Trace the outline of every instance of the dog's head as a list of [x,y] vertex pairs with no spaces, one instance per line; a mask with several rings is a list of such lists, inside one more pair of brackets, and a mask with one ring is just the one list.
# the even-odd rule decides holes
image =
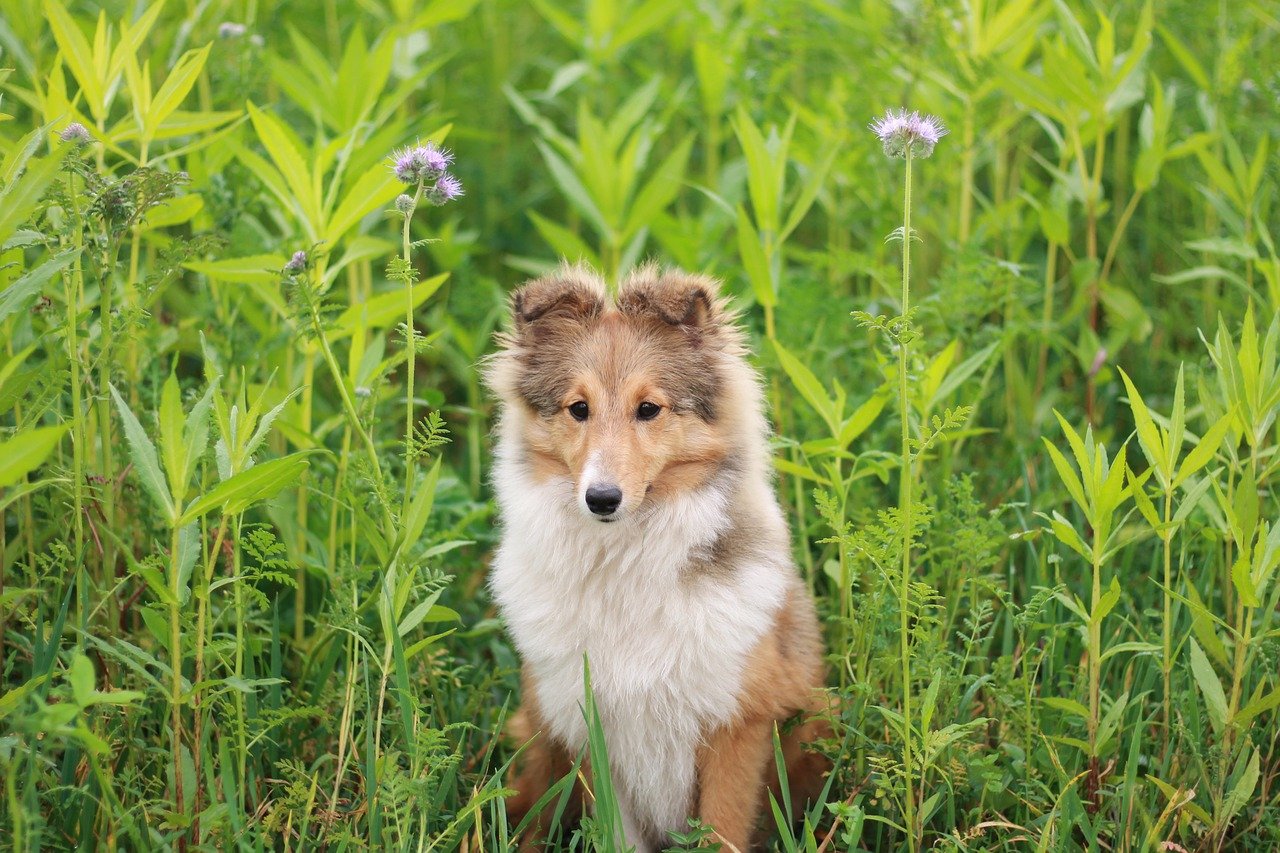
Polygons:
[[616,300],[610,299],[602,280],[584,268],[567,268],[522,286],[512,297],[512,333],[501,338],[502,349],[487,376],[509,412],[518,408],[523,443],[533,475],[540,480],[567,479],[572,482],[576,504],[586,518],[604,521],[627,519],[643,506],[700,486],[732,451],[732,440],[725,428],[726,383],[741,364],[740,335],[711,278],[649,267],[632,274],[621,285]]

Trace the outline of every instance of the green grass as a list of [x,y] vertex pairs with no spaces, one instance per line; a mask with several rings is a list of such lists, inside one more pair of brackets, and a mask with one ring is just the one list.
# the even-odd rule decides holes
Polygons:
[[[18,849],[507,849],[514,835],[501,803],[516,745],[499,735],[518,698],[518,663],[483,585],[497,526],[487,480],[492,409],[477,375],[513,285],[567,258],[588,260],[611,279],[648,257],[719,275],[743,312],[767,386],[779,479],[799,565],[824,618],[836,719],[826,803],[771,803],[764,817],[771,850],[1267,850],[1280,845],[1280,627],[1280,426],[1280,267],[1274,227],[1280,16],[1268,1],[867,3],[632,0],[143,4],[0,0],[0,846]],[[391,151],[431,139],[452,149],[466,195],[441,207],[391,174]],[[901,105],[940,116],[952,132],[910,170],[885,156],[867,123]],[[609,850],[617,812],[608,780],[589,777],[595,812],[556,838],[559,848]],[[706,845],[710,830],[693,824],[672,849]],[[84,146],[58,138],[74,120],[92,136]],[[546,798],[562,809],[569,779]]]

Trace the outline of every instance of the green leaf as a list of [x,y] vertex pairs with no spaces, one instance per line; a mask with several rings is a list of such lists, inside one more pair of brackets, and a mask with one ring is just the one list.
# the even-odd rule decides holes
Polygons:
[[840,150],[840,146],[832,145],[827,148],[825,155],[810,173],[790,211],[778,237],[779,241],[785,241],[799,225],[825,184],[826,178]]
[[1091,621],[1095,624],[1100,624],[1120,600],[1122,590],[1117,578],[1113,577],[1110,585],[1105,593],[1100,598],[1097,606],[1091,616]]
[[76,652],[67,671],[67,676],[76,704],[82,708],[92,704],[92,698],[95,691],[95,675],[92,663],[83,653]]
[[300,451],[290,455],[258,464],[221,482],[205,494],[192,502],[181,516],[179,524],[188,524],[214,509],[219,509],[225,515],[235,515],[241,513],[254,504],[272,498],[285,488],[294,484],[310,464],[307,455],[317,451]]
[[1130,485],[1129,490],[1140,513],[1153,530],[1160,530],[1162,523],[1157,511],[1145,489],[1146,475],[1138,479],[1130,469],[1128,476]]
[[1249,800],[1257,786],[1260,776],[1260,768],[1259,751],[1254,749],[1244,768],[1238,770],[1234,784],[1223,800],[1221,809],[1215,817],[1218,825],[1226,825],[1244,806]]
[[44,0],[44,17],[49,23],[57,44],[79,86],[91,113],[96,120],[105,120],[104,94],[107,81],[100,78],[89,44],[62,2],[58,0]]
[[183,268],[206,275],[213,280],[243,283],[272,283],[280,281],[287,258],[272,254],[257,255],[204,262],[185,262]]
[[124,426],[126,439],[134,469],[144,488],[163,512],[171,527],[176,520],[177,513],[162,471],[157,454],[156,448],[129,407],[112,384],[109,390],[116,403]]
[[767,255],[756,231],[743,207],[739,205],[737,209],[737,236],[740,257],[757,302],[762,306],[773,307],[777,305],[777,296],[775,291]]
[[833,436],[839,435],[842,426],[837,420],[838,414],[835,410],[834,402],[829,398],[821,383],[809,368],[793,355],[776,339],[771,342],[783,370],[801,395],[825,422]]
[[181,56],[152,100],[144,118],[144,137],[149,139],[154,138],[161,125],[182,103],[196,83],[208,57],[210,45],[200,48],[187,51]]
[[668,157],[653,171],[652,176],[635,198],[623,232],[623,240],[635,233],[658,216],[676,196],[681,188],[695,136],[689,133],[677,145]]
[[[48,156],[29,160],[25,165],[25,169],[17,179],[11,176],[0,190],[0,241],[5,241],[19,225],[27,221],[40,201],[49,185],[58,177],[64,159],[72,148],[64,144]],[[43,141],[43,133],[36,135],[35,140]],[[16,159],[11,165],[16,168],[19,164]]]
[[1048,438],[1041,437],[1061,480],[1067,488],[1072,499],[1078,506],[1087,511],[1089,505],[1087,501],[1081,481],[1064,456]]
[[1212,460],[1221,446],[1230,428],[1234,413],[1229,412],[1224,415],[1206,431],[1194,449],[1187,455],[1179,469],[1174,481],[1174,487],[1178,486],[1190,476],[1196,473]]
[[1139,443],[1153,470],[1157,472],[1162,483],[1168,483],[1172,474],[1168,460],[1168,451],[1162,431],[1156,426],[1142,397],[1125,371],[1121,367],[1119,371],[1126,388],[1130,408],[1134,416]]
[[1162,648],[1158,645],[1150,643],[1133,641],[1121,643],[1109,647],[1101,656],[1100,660],[1105,661],[1118,654],[1127,653],[1150,654],[1158,654],[1162,652]]
[[1244,726],[1252,719],[1262,713],[1273,710],[1280,706],[1280,687],[1267,694],[1254,698],[1237,713],[1235,721],[1238,726]]
[[[392,291],[373,296],[363,302],[352,304],[337,317],[330,329],[326,331],[326,337],[331,343],[351,335],[359,328],[367,330],[381,328],[405,318],[406,298],[405,286],[401,285]],[[449,273],[443,273],[413,285],[411,300],[414,307],[418,307],[435,293],[448,277]]]
[[43,287],[51,278],[72,263],[80,253],[80,249],[68,249],[57,254],[43,263],[28,271],[2,291],[0,291],[0,323],[10,316],[29,307],[40,294]]
[[1079,717],[1082,719],[1088,719],[1090,715],[1088,708],[1078,701],[1070,699],[1058,697],[1046,697],[1042,700],[1045,705]]
[[1087,560],[1092,559],[1088,547],[1075,529],[1065,518],[1055,511],[1049,519],[1053,533],[1058,540],[1069,547]]
[[331,244],[335,244],[354,226],[370,213],[391,203],[403,189],[402,185],[387,168],[375,168],[364,173],[352,186],[328,221],[322,238]]
[[1192,612],[1192,630],[1194,635],[1220,665],[1227,666],[1229,660],[1225,645],[1214,630],[1214,618],[1204,605],[1194,584],[1187,584],[1188,595],[1186,600]]
[[844,450],[875,421],[888,401],[889,395],[877,392],[870,397],[847,418],[841,426],[838,438],[839,446]]
[[248,112],[259,138],[276,168],[284,179],[291,195],[298,205],[301,216],[310,227],[318,231],[322,221],[319,202],[310,172],[303,157],[285,126],[274,116],[259,109],[252,102],[248,102]]
[[188,478],[185,463],[186,456],[183,438],[184,411],[182,405],[180,388],[175,374],[171,373],[162,388],[160,406],[158,411],[160,456],[167,478],[169,494],[179,501],[186,489]]
[[45,461],[69,428],[69,424],[32,429],[21,432],[6,440],[0,442],[0,488],[6,488],[15,484]]
[[535,143],[546,163],[553,179],[574,207],[590,222],[602,239],[612,241],[616,235],[597,204],[573,170],[549,145],[539,139]]
[[558,256],[570,262],[584,261],[595,268],[600,268],[600,262],[595,252],[574,232],[540,215],[535,211],[529,210],[528,216],[542,236]]
[[433,506],[441,465],[441,458],[437,457],[422,483],[418,484],[412,497],[406,496],[408,508],[403,517],[398,537],[401,547],[416,543],[421,536]]
[[1228,707],[1226,698],[1218,677],[1211,664],[1198,643],[1193,638],[1190,642],[1190,654],[1192,674],[1205,700],[1211,722],[1216,732],[1221,732],[1227,721]]

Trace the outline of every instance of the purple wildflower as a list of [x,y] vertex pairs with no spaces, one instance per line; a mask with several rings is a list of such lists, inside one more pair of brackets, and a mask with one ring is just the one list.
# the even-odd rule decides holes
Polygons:
[[427,189],[426,197],[429,202],[438,206],[461,197],[464,193],[460,181],[454,176],[446,172],[440,175],[433,186]]
[[284,268],[286,272],[294,274],[302,272],[307,268],[308,258],[306,251],[299,250],[294,253],[290,260],[286,263]]
[[85,126],[78,122],[72,122],[65,127],[58,135],[61,141],[74,144],[78,146],[89,143],[92,139],[91,135]]
[[904,158],[908,156],[925,158],[931,155],[940,138],[948,132],[939,118],[931,115],[922,116],[916,111],[909,112],[905,109],[895,110],[889,109],[883,117],[872,122],[870,128],[880,138],[886,156]]
[[453,160],[453,154],[447,150],[438,147],[433,143],[429,142],[424,145],[417,145],[399,150],[392,155],[392,169],[396,177],[405,184],[414,184],[428,181],[442,175]]
[[226,39],[233,39],[241,37],[245,35],[247,28],[244,24],[235,22],[225,22],[220,24],[217,31],[219,38]]

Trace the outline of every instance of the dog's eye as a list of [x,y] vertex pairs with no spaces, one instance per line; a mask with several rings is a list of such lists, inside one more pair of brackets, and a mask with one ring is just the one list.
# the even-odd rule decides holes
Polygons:
[[568,407],[569,412],[574,419],[581,422],[586,420],[589,414],[589,408],[587,403],[583,401],[577,401]]
[[661,407],[651,402],[646,401],[639,404],[637,411],[637,419],[645,421],[652,420],[659,414]]

